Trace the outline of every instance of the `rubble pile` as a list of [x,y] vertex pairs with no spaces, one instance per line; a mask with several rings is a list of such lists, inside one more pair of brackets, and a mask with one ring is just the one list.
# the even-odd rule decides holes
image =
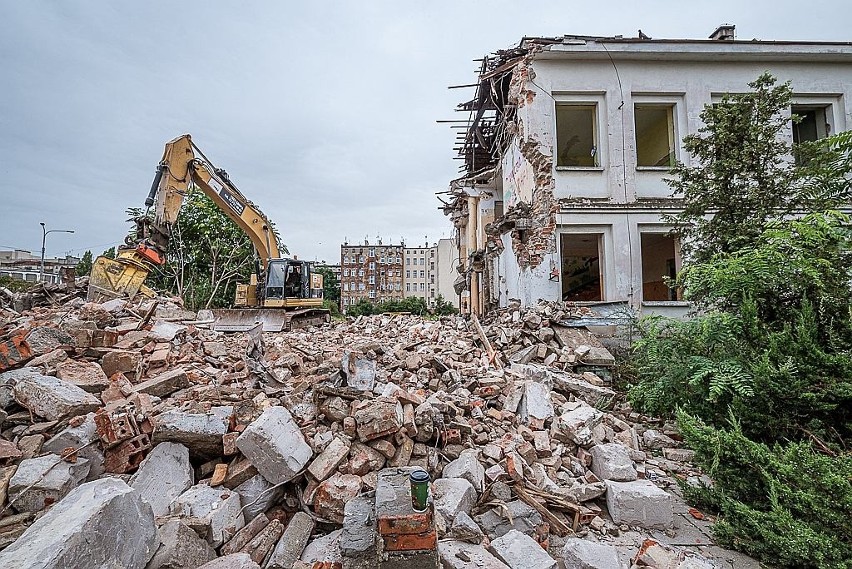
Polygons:
[[[164,298],[88,303],[72,294],[63,304],[0,312],[0,567],[10,567],[117,566],[129,568],[370,567],[528,567],[618,567],[614,562],[649,567],[713,567],[709,561],[657,544],[637,548],[651,530],[669,530],[674,523],[673,477],[697,477],[673,429],[632,412],[611,388],[612,354],[581,324],[590,309],[553,302],[522,311],[516,304],[481,321],[448,316],[438,321],[403,315],[361,317],[323,327],[265,335],[259,331],[226,335],[210,330],[211,314],[184,311],[178,299]],[[413,510],[407,476],[414,470],[426,470],[432,479],[426,513]],[[612,539],[638,528],[642,537],[631,552],[615,546]],[[83,550],[98,552],[80,566]]]

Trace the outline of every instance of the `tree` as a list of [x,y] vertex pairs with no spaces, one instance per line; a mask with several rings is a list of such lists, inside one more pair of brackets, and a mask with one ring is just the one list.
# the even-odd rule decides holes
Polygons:
[[93,263],[93,255],[91,251],[87,250],[82,256],[80,261],[75,268],[76,276],[80,277],[83,276],[88,276],[91,272],[92,267]]
[[785,135],[789,128],[788,114],[792,97],[790,82],[778,85],[774,77],[765,73],[749,84],[753,91],[742,94],[725,95],[719,103],[706,106],[700,116],[704,124],[697,133],[684,138],[684,147],[691,157],[690,166],[680,162],[671,172],[673,177],[668,183],[674,191],[673,196],[683,198],[683,211],[667,219],[675,226],[673,233],[680,238],[683,253],[687,260],[705,261],[715,253],[729,253],[752,244],[765,228],[768,221],[795,211],[802,206],[803,196],[797,184],[798,177],[795,163],[790,159],[791,147]]
[[832,209],[849,203],[852,135],[846,134],[792,148],[784,140],[790,96],[789,84],[776,86],[774,77],[763,75],[751,84],[754,92],[730,97],[702,112],[702,136],[688,136],[684,143],[695,159],[692,166],[678,165],[671,185],[684,196],[684,211],[673,220],[686,252],[683,272],[677,277],[686,297],[703,309],[689,321],[654,318],[643,319],[641,337],[633,346],[635,377],[629,396],[636,410],[676,418],[685,441],[695,452],[695,462],[714,478],[713,486],[684,487],[685,496],[701,507],[720,514],[713,531],[719,542],[745,551],[775,566],[803,568],[851,568],[852,458],[847,440],[852,436],[852,240],[849,217]]
[[452,303],[447,301],[440,293],[435,300],[435,305],[433,311],[436,316],[440,316],[457,314],[458,310]]
[[115,259],[116,255],[116,247],[114,246],[104,251],[104,252],[100,255],[111,259]]
[[334,303],[339,303],[340,297],[340,284],[335,274],[329,267],[320,266],[313,269],[318,273],[323,275],[323,295],[325,299]]

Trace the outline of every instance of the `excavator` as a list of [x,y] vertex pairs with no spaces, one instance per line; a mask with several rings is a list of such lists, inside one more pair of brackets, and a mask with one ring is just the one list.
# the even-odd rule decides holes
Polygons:
[[131,298],[140,292],[150,296],[154,292],[144,285],[145,278],[154,268],[165,264],[169,242],[185,196],[192,187],[197,187],[248,235],[255,249],[255,269],[248,284],[237,284],[234,308],[213,310],[213,329],[226,332],[251,330],[261,323],[265,332],[273,332],[330,322],[330,311],[323,309],[323,275],[314,271],[308,262],[280,257],[278,238],[268,218],[240,192],[224,170],[215,167],[193,142],[188,133],[167,143],[145,204],[146,214],[134,219],[136,227],[118,250],[115,259],[99,256],[93,264],[89,282],[88,301],[101,302],[116,298]]

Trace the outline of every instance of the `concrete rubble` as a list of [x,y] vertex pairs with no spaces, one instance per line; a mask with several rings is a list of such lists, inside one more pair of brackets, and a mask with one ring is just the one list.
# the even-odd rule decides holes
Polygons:
[[[260,567],[270,569],[325,565],[349,569],[442,567],[612,567],[634,557],[636,567],[688,567],[699,558],[664,543],[626,549],[612,541],[627,531],[661,539],[658,530],[675,531],[678,527],[674,480],[699,476],[672,425],[635,413],[612,387],[613,356],[580,321],[591,309],[564,303],[545,303],[522,310],[516,303],[475,323],[459,316],[432,320],[408,315],[360,317],[321,327],[264,335],[259,343],[242,333],[224,335],[204,327],[208,321],[182,309],[179,299],[163,297],[93,304],[69,292],[54,306],[37,296],[30,307],[0,308],[0,343],[15,350],[0,366],[0,567],[59,567],[94,539],[100,553],[139,569]],[[425,511],[414,511],[408,477],[414,469],[430,474],[430,501]]]

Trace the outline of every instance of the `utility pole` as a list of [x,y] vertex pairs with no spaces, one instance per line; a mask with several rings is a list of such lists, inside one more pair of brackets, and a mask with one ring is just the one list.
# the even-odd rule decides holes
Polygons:
[[45,252],[46,234],[53,232],[74,233],[74,230],[57,230],[59,229],[46,230],[45,222],[40,222],[43,232],[43,236],[41,252],[40,273],[40,282],[44,283],[45,269]]

